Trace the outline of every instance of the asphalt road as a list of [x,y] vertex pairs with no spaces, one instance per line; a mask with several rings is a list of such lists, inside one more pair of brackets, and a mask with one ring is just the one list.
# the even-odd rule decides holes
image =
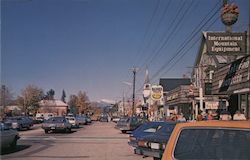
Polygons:
[[3,151],[1,158],[3,160],[69,160],[108,160],[146,160],[153,159],[148,157],[144,159],[142,156],[134,154],[132,149],[127,143],[129,134],[123,134],[118,130],[114,128],[115,124],[112,122],[107,123],[105,122],[95,122],[90,125],[85,125],[77,129],[73,129],[71,133],[53,133],[45,134],[39,125],[32,128],[32,130],[22,131],[19,132],[21,138],[18,142],[17,149],[10,151]]

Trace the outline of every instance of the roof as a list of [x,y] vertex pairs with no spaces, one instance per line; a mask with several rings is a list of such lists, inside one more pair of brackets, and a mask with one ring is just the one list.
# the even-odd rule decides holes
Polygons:
[[20,111],[22,107],[20,106],[13,105],[11,106],[7,106],[5,107],[9,110],[19,110]]
[[222,129],[222,128],[226,128],[245,129],[250,129],[250,120],[240,121],[231,121],[213,120],[211,121],[199,121],[183,123],[178,123],[175,127],[170,137],[163,155],[162,160],[164,160],[171,159],[173,154],[173,149],[174,147],[180,132],[183,128],[193,128],[197,127],[197,128],[201,127],[206,128],[206,127],[210,128],[210,127]]
[[63,106],[67,107],[68,105],[62,101],[60,100],[43,100],[39,102],[39,105],[42,106]]
[[190,85],[191,83],[191,79],[187,78],[160,78],[160,82],[159,83],[163,88],[163,90],[164,92],[172,90],[180,86],[181,85]]

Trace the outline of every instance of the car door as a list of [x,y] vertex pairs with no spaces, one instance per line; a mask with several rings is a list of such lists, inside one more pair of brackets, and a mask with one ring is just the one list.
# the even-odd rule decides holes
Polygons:
[[4,125],[1,125],[1,139],[2,143],[1,141],[3,147],[5,147],[9,145],[13,140],[15,136],[11,129],[8,127]]

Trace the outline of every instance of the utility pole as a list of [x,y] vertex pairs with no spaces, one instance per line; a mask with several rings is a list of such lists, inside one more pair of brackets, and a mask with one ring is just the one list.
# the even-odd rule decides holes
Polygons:
[[135,86],[136,74],[139,69],[139,68],[134,67],[131,69],[133,73],[133,96],[132,109],[132,115],[134,115],[135,103]]

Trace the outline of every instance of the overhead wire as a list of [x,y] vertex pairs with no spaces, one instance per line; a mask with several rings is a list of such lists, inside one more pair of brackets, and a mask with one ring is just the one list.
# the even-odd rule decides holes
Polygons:
[[[175,24],[175,23],[179,17],[179,16],[181,13],[187,1],[183,2],[185,3],[180,2],[178,2],[183,4],[179,5],[178,3],[178,6],[180,6],[177,11],[177,13],[170,23],[170,24]],[[164,42],[165,37],[170,37],[168,36],[169,30],[176,27],[171,27],[175,25],[173,25],[170,27],[170,29],[167,29],[166,30],[163,35],[162,37],[161,35],[160,42],[162,44],[160,48],[164,46],[164,44],[165,40]],[[147,57],[146,61],[141,65],[142,67],[146,65],[149,60],[153,58],[152,57],[155,55],[153,54],[151,55],[148,56],[150,57]],[[153,53],[155,53],[157,49],[157,45],[153,50]]]
[[146,28],[146,29],[143,36],[142,45],[137,52],[137,56],[138,54],[137,58],[134,59],[139,59],[141,56],[144,44],[146,40],[147,35],[149,34],[149,30],[152,24],[158,10],[159,10],[160,6],[160,0],[158,0],[156,5],[153,11],[153,12],[152,16],[151,16]]
[[[155,79],[159,73],[161,73],[164,68],[178,56],[181,52],[187,45],[187,44],[191,42],[192,39],[196,36],[197,32],[201,32],[200,31],[217,13],[220,9],[220,8],[215,11],[211,17],[207,20],[205,19],[207,19],[207,18],[210,14],[211,13],[215,10],[217,5],[218,5],[218,3],[213,7],[212,11],[209,12],[195,28],[192,32],[191,35],[190,33],[191,37],[192,38],[190,38],[186,38],[184,42],[180,45],[181,47],[177,52],[177,54],[176,54],[167,62],[163,65],[162,66],[152,77],[154,77],[150,79],[152,80]],[[205,20],[207,21],[202,25],[202,24]],[[139,90],[140,90],[143,88],[141,87]],[[190,36],[186,36],[189,37]]]
[[[199,42],[200,38],[199,37],[193,42],[195,43],[191,43],[193,44],[184,52],[183,51],[183,55],[182,53],[179,58],[174,62],[176,63],[172,63],[174,64],[168,68],[169,69],[162,74],[165,74],[171,70],[183,57],[187,54],[189,50],[193,48],[195,45],[196,44]],[[218,17],[208,26],[210,27],[207,27],[208,29],[220,18]]]
[[149,48],[152,43],[153,39],[155,36],[157,32],[160,27],[160,26],[163,21],[163,20],[165,17],[167,13],[169,7],[171,3],[171,0],[169,0],[168,3],[167,3],[162,15],[161,15],[160,19],[157,24],[157,25],[154,29],[153,33],[150,38],[147,44],[144,48],[141,53],[145,53],[148,48]]

